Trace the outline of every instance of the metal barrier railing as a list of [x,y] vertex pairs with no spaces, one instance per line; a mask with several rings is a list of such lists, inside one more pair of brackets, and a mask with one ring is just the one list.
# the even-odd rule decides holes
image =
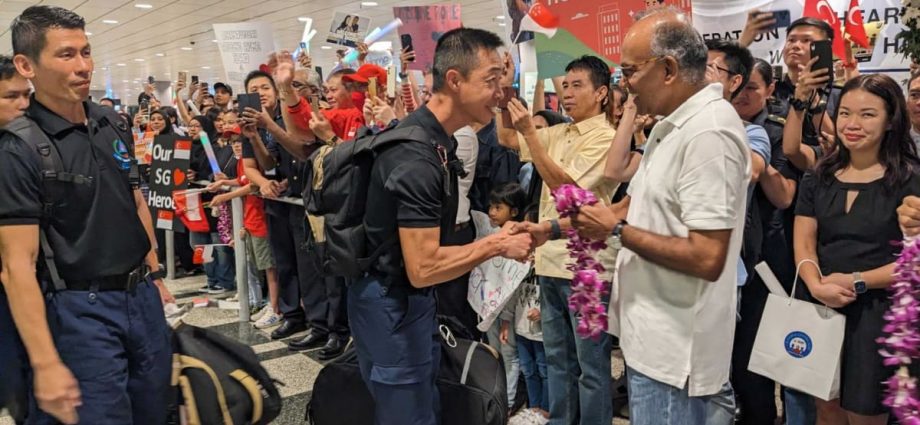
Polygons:
[[[250,318],[247,252],[241,236],[241,231],[243,224],[243,198],[238,197],[231,200],[231,213],[233,225],[234,255],[236,276],[237,296],[239,303],[239,322],[244,323],[249,322]],[[167,279],[175,279],[175,245],[174,232],[170,230],[165,230],[165,240]],[[261,197],[263,200],[286,203],[295,205],[304,206],[303,199],[290,197],[268,198]],[[195,181],[190,183],[200,186],[206,186],[212,182],[206,181]],[[234,188],[225,185],[221,190],[228,191]],[[255,194],[251,196],[262,196]]]

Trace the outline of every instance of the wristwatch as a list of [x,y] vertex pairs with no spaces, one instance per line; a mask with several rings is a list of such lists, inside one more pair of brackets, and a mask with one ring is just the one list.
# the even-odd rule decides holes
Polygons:
[[625,220],[621,220],[620,222],[615,225],[611,233],[612,236],[611,247],[618,250],[622,248],[622,242],[621,238],[623,229],[629,223]]
[[797,111],[805,111],[809,106],[809,102],[800,100],[793,97],[790,101],[790,105]]
[[859,271],[853,273],[853,287],[855,294],[860,295],[866,293],[868,289],[866,283],[863,279]]
[[548,239],[551,240],[556,240],[561,239],[562,236],[561,227],[557,219],[549,219],[550,227],[550,233]]
[[167,273],[165,270],[161,269],[156,271],[152,271],[147,274],[147,277],[152,281],[164,279],[166,277]]

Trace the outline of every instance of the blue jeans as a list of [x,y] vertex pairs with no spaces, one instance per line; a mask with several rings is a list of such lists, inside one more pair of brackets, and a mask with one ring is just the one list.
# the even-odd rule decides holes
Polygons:
[[687,388],[679,389],[648,377],[627,366],[630,425],[730,425],[734,424],[735,406],[732,386],[727,382],[719,393],[713,395],[697,397],[690,397]]
[[787,425],[811,425],[815,424],[817,415],[815,402],[812,396],[787,387],[783,387],[784,399],[784,408]]
[[436,303],[432,289],[415,289],[408,287],[386,287],[378,277],[367,276],[348,286],[347,311],[362,377],[375,402],[375,425],[436,425],[440,423],[439,395],[436,384],[440,362],[440,338],[436,316]]
[[596,340],[579,338],[576,334],[577,319],[568,307],[568,298],[571,293],[570,280],[538,276],[541,289],[541,315],[546,358],[550,420],[550,425],[608,424],[612,422],[611,357],[611,335],[604,334]]
[[526,383],[530,407],[540,408],[545,411],[549,411],[548,400],[547,367],[543,343],[539,341],[534,341],[518,335],[516,337],[520,367],[523,372]]
[[[231,290],[236,289],[235,278],[235,262],[232,248],[224,246],[214,248],[214,260],[203,265],[207,278],[207,282],[209,286],[219,286]],[[218,232],[206,233],[190,232],[190,243],[193,248],[197,245],[218,244],[222,243]]]

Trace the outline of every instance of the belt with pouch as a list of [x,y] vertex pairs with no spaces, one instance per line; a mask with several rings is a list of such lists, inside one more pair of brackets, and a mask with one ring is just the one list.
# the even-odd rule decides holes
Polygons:
[[80,291],[133,291],[140,283],[144,282],[149,272],[149,267],[145,265],[138,267],[127,273],[96,278],[88,280],[67,280],[65,285],[67,290]]

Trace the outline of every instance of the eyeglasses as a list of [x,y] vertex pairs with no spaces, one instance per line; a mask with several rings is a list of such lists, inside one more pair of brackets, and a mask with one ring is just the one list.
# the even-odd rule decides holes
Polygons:
[[716,72],[724,72],[730,76],[739,75],[739,74],[731,71],[725,68],[723,68],[719,66],[714,62],[710,63],[707,63],[707,66],[711,71]]
[[307,85],[296,80],[291,83],[293,88],[299,90],[305,87]]
[[622,65],[621,67],[622,77],[625,79],[629,79],[645,65],[649,63],[663,59],[665,58],[660,56],[656,56],[632,65]]

